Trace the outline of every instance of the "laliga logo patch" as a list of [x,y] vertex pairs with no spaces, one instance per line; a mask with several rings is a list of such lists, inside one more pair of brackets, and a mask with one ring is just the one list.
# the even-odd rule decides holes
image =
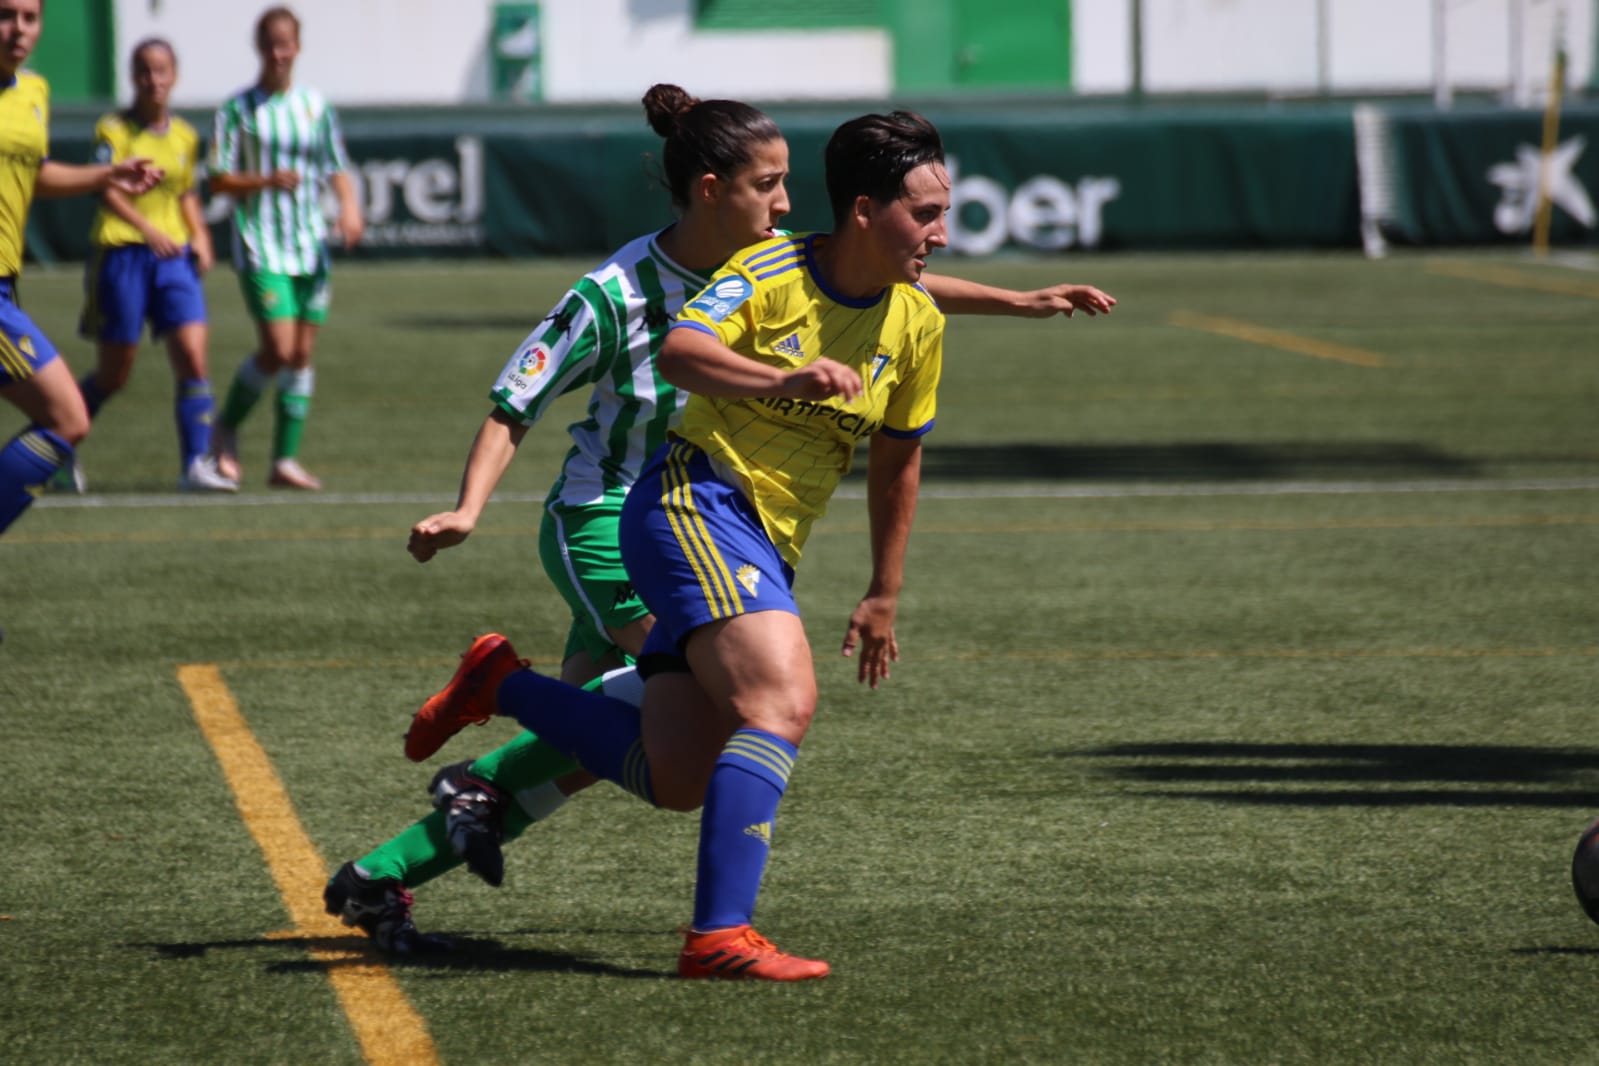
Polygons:
[[750,282],[741,276],[734,275],[723,279],[710,286],[691,302],[688,306],[702,312],[714,322],[720,322],[745,302],[754,291]]
[[517,365],[517,372],[522,376],[531,378],[539,376],[544,370],[548,362],[548,354],[543,348],[537,345],[531,345],[520,353]]

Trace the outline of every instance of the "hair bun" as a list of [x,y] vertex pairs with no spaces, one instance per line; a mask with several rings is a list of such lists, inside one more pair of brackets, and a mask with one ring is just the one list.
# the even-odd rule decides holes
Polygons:
[[656,83],[646,92],[641,101],[644,107],[649,125],[659,135],[664,138],[670,137],[676,129],[682,116],[701,102],[676,84]]

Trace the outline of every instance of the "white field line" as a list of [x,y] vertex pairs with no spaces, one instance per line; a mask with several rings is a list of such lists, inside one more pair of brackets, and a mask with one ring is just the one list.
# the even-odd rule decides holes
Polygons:
[[[1578,492],[1599,490],[1599,476],[1582,478],[1315,482],[1217,482],[1186,484],[1159,483],[1083,484],[1011,483],[983,486],[946,486],[923,483],[920,494],[923,499],[953,500],[1036,499],[1084,499],[1354,495],[1425,495],[1449,493]],[[93,493],[81,496],[48,496],[34,503],[36,509],[148,509],[182,507],[344,506],[349,507],[397,505],[451,506],[454,496],[425,493],[340,493],[298,494],[143,494],[113,495]],[[498,503],[542,503],[544,494],[502,493],[492,497]],[[845,485],[834,498],[850,500],[865,499],[865,486]]]

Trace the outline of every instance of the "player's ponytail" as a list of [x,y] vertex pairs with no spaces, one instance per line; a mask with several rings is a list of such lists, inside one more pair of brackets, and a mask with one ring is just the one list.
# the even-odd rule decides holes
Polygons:
[[662,154],[663,180],[677,209],[687,210],[692,186],[700,176],[709,173],[728,180],[752,159],[757,147],[783,136],[774,121],[762,111],[742,102],[727,100],[700,101],[678,86],[662,82],[651,87],[642,98],[648,123],[665,141]]

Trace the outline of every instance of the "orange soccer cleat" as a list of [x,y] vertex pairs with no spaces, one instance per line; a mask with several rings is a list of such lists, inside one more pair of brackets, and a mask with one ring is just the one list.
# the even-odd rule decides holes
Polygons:
[[747,979],[780,981],[797,981],[827,977],[831,969],[826,962],[794,956],[783,952],[748,925],[702,933],[691,931],[685,932],[685,947],[679,957],[679,975],[685,978]]
[[484,723],[496,713],[498,688],[507,676],[528,666],[528,661],[518,658],[509,640],[501,634],[491,633],[477,638],[462,657],[462,662],[445,688],[429,698],[415,714],[405,738],[405,755],[412,761],[423,761],[441,748],[445,742],[467,725]]

